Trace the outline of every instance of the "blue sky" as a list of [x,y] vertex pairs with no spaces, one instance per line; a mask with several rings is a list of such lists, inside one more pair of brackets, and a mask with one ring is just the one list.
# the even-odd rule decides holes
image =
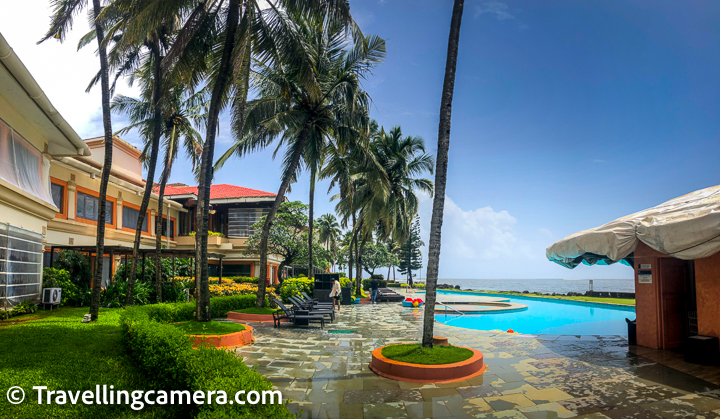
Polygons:
[[[590,228],[694,190],[717,184],[720,146],[720,2],[714,1],[490,1],[466,0],[463,21],[453,109],[446,214],[440,272],[441,278],[632,278],[632,269],[623,266],[563,268],[545,260],[544,247],[574,232]],[[405,134],[423,136],[431,153],[436,150],[438,115],[452,0],[351,0],[352,12],[364,31],[387,39],[387,59],[364,84],[374,101],[372,114],[385,128],[400,124]],[[63,114],[79,107],[69,93],[53,96],[46,86],[78,71],[71,63],[58,65],[50,75],[44,76],[41,53],[51,47],[37,47],[23,40],[31,28],[0,19],[0,29]],[[230,161],[216,176],[216,183],[229,183],[276,192],[280,183],[278,165],[269,151]],[[99,98],[82,117],[77,115],[76,129],[83,136],[99,136]],[[324,183],[316,191],[317,215],[334,210]],[[289,197],[307,202],[307,177],[302,176]],[[431,201],[425,196],[420,212],[423,234],[427,238]],[[222,153],[232,141],[223,124],[216,154]],[[187,170],[176,170],[171,181],[194,183]],[[93,96],[85,95],[76,100],[86,104]],[[32,42],[40,37],[31,32]]]

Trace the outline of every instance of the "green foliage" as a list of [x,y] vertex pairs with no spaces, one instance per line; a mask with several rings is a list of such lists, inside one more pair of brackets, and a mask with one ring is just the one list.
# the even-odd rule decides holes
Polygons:
[[[192,302],[190,303],[163,303],[134,307],[146,313],[148,317],[152,320],[163,323],[169,323],[193,320],[196,307],[196,303]],[[229,311],[234,311],[246,308],[254,307],[256,299],[254,294],[240,295],[217,297],[211,297],[210,302],[211,318],[219,318],[226,317]]]
[[[369,290],[371,287],[371,279],[363,279],[362,281],[362,285],[364,290]],[[386,280],[378,280],[379,286],[379,288],[383,288],[387,287],[387,283],[388,284]]]
[[355,286],[355,280],[351,281],[349,278],[340,276],[339,281],[342,289],[343,288],[350,287],[350,288],[354,288]]
[[[102,290],[101,297],[101,306],[108,308],[119,308],[123,306],[126,300],[128,281],[123,280],[115,280],[104,289]],[[147,282],[136,282],[133,294],[133,303],[136,305],[144,305],[150,303],[150,297],[154,290],[153,285]]]
[[392,266],[397,266],[399,263],[397,256],[390,252],[389,247],[385,244],[380,242],[376,244],[368,243],[362,248],[362,263],[363,269],[372,275],[374,274],[375,269]]
[[9,317],[12,317],[27,314],[34,314],[37,310],[37,305],[31,301],[27,300],[21,302],[16,305],[7,313]]
[[424,348],[419,344],[401,344],[385,346],[381,351],[382,355],[390,359],[402,362],[427,365],[438,365],[454,363],[465,361],[473,356],[473,352],[469,349],[450,345],[446,346],[435,346],[431,348]]
[[300,295],[300,292],[304,292],[308,294],[308,295],[312,295],[314,288],[314,280],[309,278],[289,278],[284,280],[279,290],[280,297],[285,303],[289,302],[289,297],[293,296]]
[[[258,284],[259,282],[259,278],[255,277],[228,277],[227,279],[232,281],[236,283],[243,283]],[[223,278],[224,281],[227,278]]]
[[183,333],[190,335],[222,335],[242,331],[246,329],[244,325],[237,323],[224,321],[226,322],[211,321],[209,322],[198,322],[194,320],[175,323],[171,325],[183,331]]
[[[161,258],[161,277],[163,282],[169,282],[174,277],[189,277],[194,276],[191,259],[187,258],[175,258],[175,268],[173,271],[173,262],[172,258]],[[156,278],[155,263],[155,257],[148,256],[145,261],[145,268],[143,271],[143,264],[142,260],[138,260],[136,274],[136,282],[143,282],[154,283]],[[114,277],[114,281],[125,279],[126,269],[129,275],[130,265],[128,260],[127,269],[125,263],[121,263],[116,270]]]
[[424,245],[423,241],[420,238],[420,231],[419,218],[416,218],[412,225],[407,239],[402,245],[398,256],[399,260],[398,269],[400,273],[407,276],[409,283],[412,283],[412,278],[416,275],[411,272],[419,270],[422,268],[422,255],[419,248]]
[[91,291],[88,286],[82,286],[72,281],[69,272],[64,269],[48,268],[43,269],[43,288],[61,288],[61,306],[85,306],[89,305]]
[[[250,368],[232,352],[203,347],[193,350],[190,338],[185,335],[181,327],[157,322],[150,317],[145,307],[132,307],[124,311],[121,320],[123,340],[130,355],[147,376],[150,383],[157,388],[169,388],[194,392],[198,390],[223,389],[231,398],[238,390],[272,390],[272,384]],[[203,418],[267,417],[286,418],[293,417],[284,405],[273,404],[243,405],[221,405],[215,403],[195,406],[194,417]],[[225,299],[234,297],[219,297]]]
[[53,267],[66,270],[69,274],[71,281],[81,289],[84,287],[89,287],[92,279],[92,274],[89,256],[70,250],[64,250],[59,253],[58,258],[54,263]]
[[417,289],[424,289],[425,287],[425,283],[413,283],[412,286],[412,288]]
[[402,285],[400,283],[396,282],[388,282],[386,286],[389,288],[400,288]]
[[125,355],[119,325],[120,309],[100,309],[99,321],[91,323],[81,323],[80,319],[88,312],[88,308],[62,308],[53,310],[41,310],[32,315],[34,319],[0,327],[0,352],[2,356],[0,363],[0,389],[7,389],[15,385],[25,389],[26,401],[18,405],[7,404],[3,390],[0,406],[0,418],[86,418],[101,417],[106,419],[149,418],[156,419],[182,417],[182,412],[171,406],[147,406],[141,411],[130,411],[127,405],[85,405],[81,403],[61,405],[37,404],[37,392],[29,390],[34,386],[46,386],[50,389],[61,389],[75,392],[88,390],[95,391],[95,384],[113,384],[117,390],[141,390],[158,389],[149,386],[145,374],[135,368],[134,362]]

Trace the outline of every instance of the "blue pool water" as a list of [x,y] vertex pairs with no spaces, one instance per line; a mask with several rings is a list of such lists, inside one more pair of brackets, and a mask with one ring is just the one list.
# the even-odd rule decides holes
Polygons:
[[[635,320],[635,307],[611,307],[603,304],[568,301],[542,300],[535,298],[509,297],[509,301],[528,305],[526,310],[501,313],[475,315],[441,314],[436,314],[435,318],[440,322],[452,326],[478,330],[505,330],[512,329],[516,332],[527,334],[578,335],[618,335],[627,336],[627,325],[625,319]],[[463,294],[457,292],[449,293],[438,290],[438,301],[442,301],[441,294],[450,294],[454,295]],[[481,294],[487,296],[508,297],[500,294]],[[475,292],[471,295],[480,295]]]

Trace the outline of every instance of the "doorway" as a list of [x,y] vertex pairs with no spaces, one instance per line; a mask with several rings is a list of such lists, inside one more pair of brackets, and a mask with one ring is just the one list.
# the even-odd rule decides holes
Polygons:
[[680,347],[692,332],[693,315],[696,311],[694,281],[694,261],[687,261],[674,258],[659,258],[660,296],[660,335],[663,349],[674,349]]

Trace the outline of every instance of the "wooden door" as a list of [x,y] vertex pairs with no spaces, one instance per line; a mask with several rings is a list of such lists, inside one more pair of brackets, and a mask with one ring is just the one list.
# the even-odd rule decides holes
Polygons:
[[687,336],[687,314],[686,291],[687,262],[676,258],[660,258],[659,263],[661,326],[661,340],[663,349],[673,349],[679,347],[685,340]]

